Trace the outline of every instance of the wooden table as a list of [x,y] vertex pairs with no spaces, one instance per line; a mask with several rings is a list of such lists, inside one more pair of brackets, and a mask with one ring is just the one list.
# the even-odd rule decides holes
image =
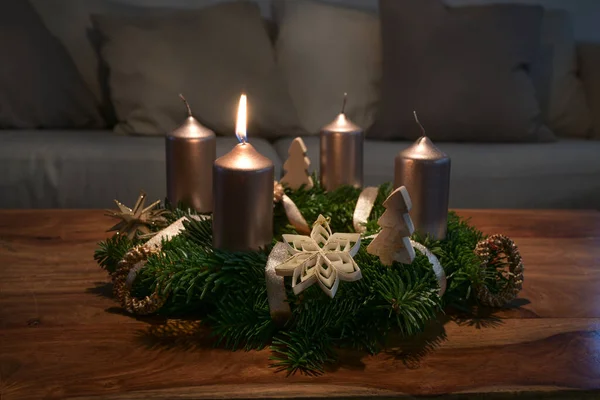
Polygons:
[[227,397],[378,397],[450,394],[457,398],[473,398],[475,392],[505,399],[510,392],[519,392],[529,398],[572,398],[574,389],[579,398],[600,398],[600,365],[600,213],[596,211],[459,211],[460,215],[472,217],[472,223],[488,234],[503,233],[514,239],[520,248],[525,264],[525,286],[514,307],[479,320],[456,321],[445,318],[445,339],[440,339],[437,348],[405,358],[389,352],[373,356],[344,354],[342,364],[320,377],[293,376],[289,378],[268,368],[269,351],[231,352],[200,345],[191,340],[160,346],[145,339],[147,331],[161,322],[154,318],[134,318],[123,313],[111,297],[111,288],[107,275],[91,259],[96,243],[107,235],[104,231],[112,223],[97,210],[9,211],[0,211],[0,399],[53,399],[66,398],[89,399],[99,396],[103,399],[181,399]]

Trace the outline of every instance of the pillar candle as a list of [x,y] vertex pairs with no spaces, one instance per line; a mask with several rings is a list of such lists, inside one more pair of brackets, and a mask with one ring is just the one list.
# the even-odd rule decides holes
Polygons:
[[363,158],[364,136],[363,130],[347,118],[344,112],[346,103],[346,93],[344,96],[344,102],[341,113],[330,123],[323,127],[320,134],[320,177],[321,183],[327,191],[331,191],[343,185],[349,185],[360,188],[363,184]]
[[242,251],[257,250],[270,244],[273,236],[273,211],[274,165],[270,160],[259,153],[246,139],[246,95],[241,95],[235,134],[240,142],[230,152],[216,160],[214,164],[214,185],[213,244],[215,248],[233,251]]
[[451,159],[437,147],[433,143],[427,136],[415,113],[415,119],[424,134],[412,145],[398,154],[395,159],[394,188],[405,186],[413,203],[410,213],[416,231],[429,235],[435,239],[440,240],[446,238]]
[[187,108],[188,116],[182,125],[166,135],[167,198],[176,207],[179,203],[192,208],[201,213],[208,213],[212,211],[213,194],[212,170],[216,155],[216,140],[214,132],[200,124],[193,116],[187,100],[180,95]]

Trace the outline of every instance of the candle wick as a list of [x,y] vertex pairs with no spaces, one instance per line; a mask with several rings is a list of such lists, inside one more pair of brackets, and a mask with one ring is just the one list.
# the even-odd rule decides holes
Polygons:
[[426,136],[426,134],[425,130],[423,126],[420,122],[418,118],[417,113],[416,111],[413,111],[414,117],[416,122],[419,126],[421,130],[422,134],[422,136]]
[[188,117],[193,117],[191,108],[189,104],[183,95],[180,92],[179,96],[180,98],[184,103],[187,109],[188,115]]
[[347,93],[344,93],[343,104],[341,111],[341,114],[344,114],[345,113],[345,109],[347,102]]

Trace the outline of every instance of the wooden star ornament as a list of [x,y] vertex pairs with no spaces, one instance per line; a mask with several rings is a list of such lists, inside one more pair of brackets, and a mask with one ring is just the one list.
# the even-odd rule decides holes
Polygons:
[[294,235],[282,235],[290,256],[282,263],[274,268],[278,276],[292,276],[292,286],[294,293],[298,294],[316,282],[328,296],[333,298],[337,291],[340,281],[356,281],[362,278],[360,269],[353,259],[360,247],[360,233],[332,233],[327,219],[320,215],[314,225],[310,236]]
[[114,218],[121,219],[118,223],[109,229],[108,232],[112,231],[116,231],[120,234],[124,234],[130,239],[137,237],[147,237],[152,234],[151,227],[163,227],[169,224],[164,215],[169,212],[165,209],[155,209],[160,203],[160,199],[146,207],[144,207],[147,196],[145,192],[141,192],[132,210],[117,200],[114,200],[119,210],[107,210],[105,215]]

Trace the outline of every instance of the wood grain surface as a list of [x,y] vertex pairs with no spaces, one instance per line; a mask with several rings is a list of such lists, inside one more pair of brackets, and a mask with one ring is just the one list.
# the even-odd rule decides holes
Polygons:
[[422,336],[395,345],[375,357],[347,351],[341,354],[341,362],[321,377],[294,376],[289,378],[268,368],[269,351],[234,352],[212,348],[193,321],[164,321],[157,317],[137,318],[125,315],[112,298],[108,276],[91,259],[97,242],[108,235],[103,231],[111,225],[101,210],[0,210],[0,399],[173,399],[281,397],[313,398],[324,397],[400,397],[448,395],[453,398],[513,398],[516,393],[527,398],[600,398],[600,347],[600,213],[595,211],[458,211],[487,234],[504,233],[516,241],[525,263],[525,286],[519,298],[506,309],[467,319],[448,314],[439,318]]

